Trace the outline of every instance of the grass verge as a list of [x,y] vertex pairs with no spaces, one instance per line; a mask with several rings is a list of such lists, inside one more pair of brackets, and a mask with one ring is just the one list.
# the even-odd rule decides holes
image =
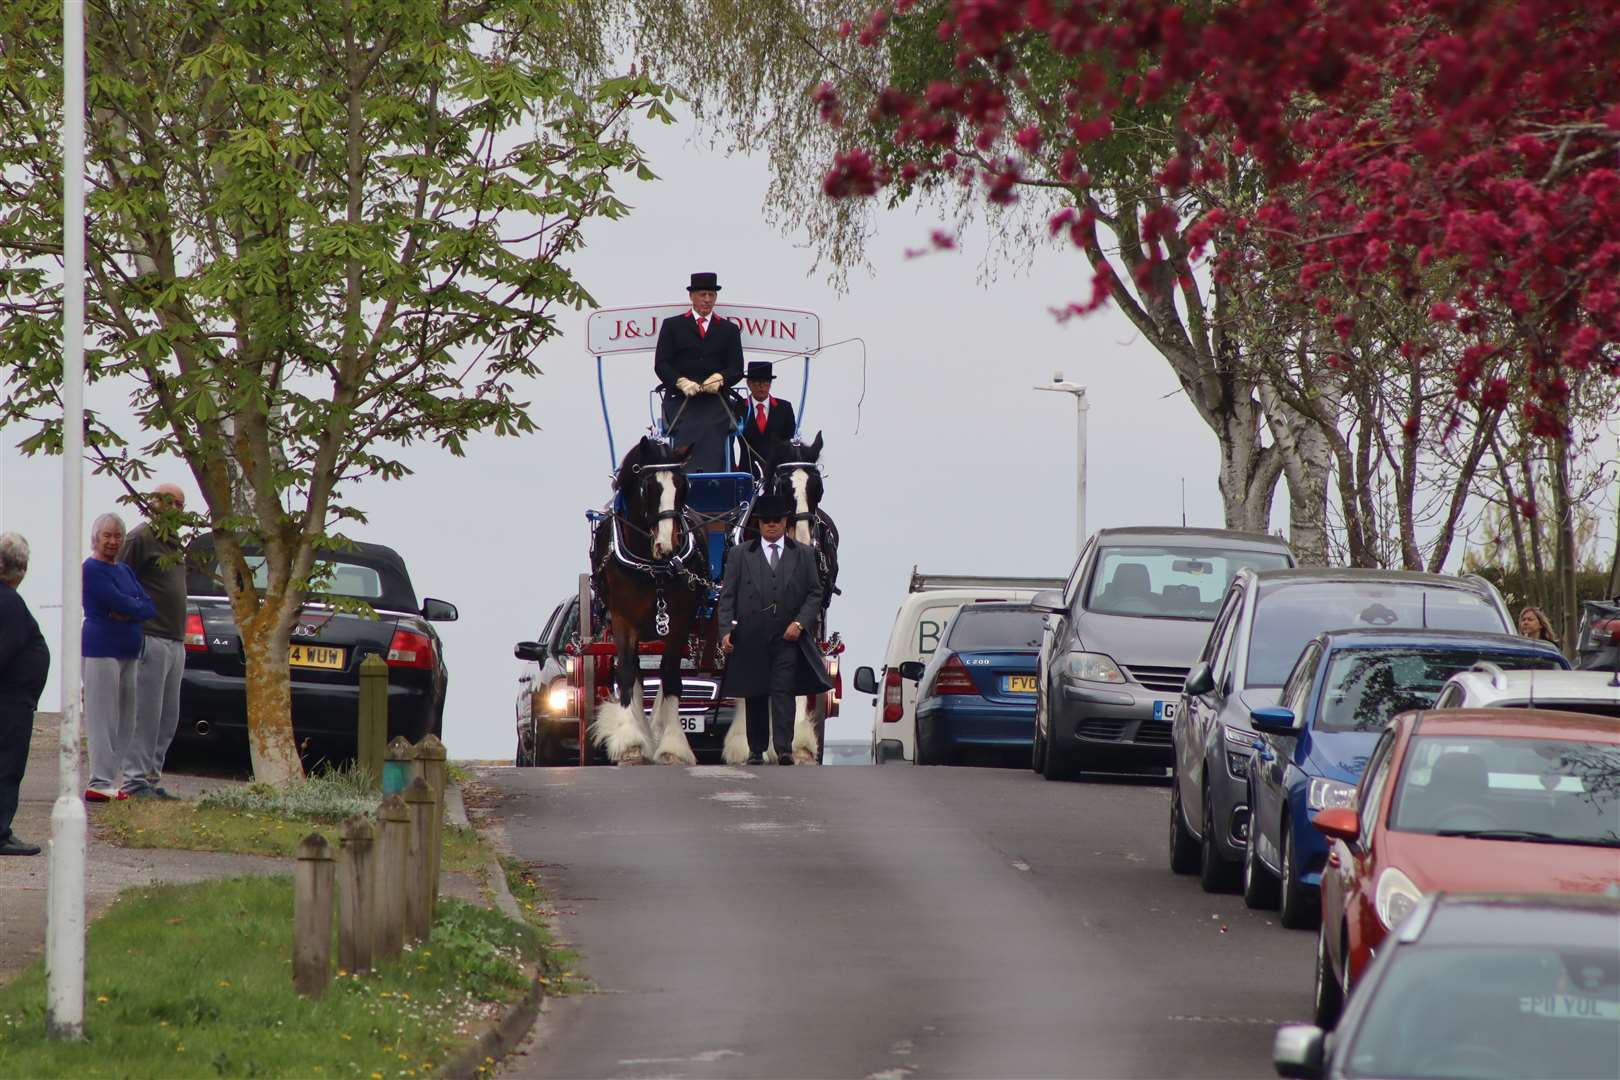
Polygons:
[[[309,813],[284,813],[250,810],[206,801],[188,802],[133,799],[102,806],[96,813],[97,826],[118,845],[134,848],[163,848],[283,856],[292,856],[300,839],[312,832],[320,832],[335,848],[339,844],[341,817]],[[492,854],[475,830],[468,827],[445,825],[442,869],[478,875]]]
[[577,973],[579,953],[570,947],[555,945],[552,933],[550,900],[538,878],[528,866],[511,857],[503,855],[498,857],[510,891],[525,919],[542,937],[547,946],[541,974],[537,980],[549,993],[558,995],[592,991],[588,978]]
[[130,890],[89,929],[84,1041],[55,1043],[44,1038],[44,967],[37,963],[0,990],[0,1077],[355,1077],[379,1080],[428,1076],[465,1039],[471,1024],[499,1013],[527,984],[520,964],[542,961],[544,947],[537,931],[484,908],[444,899],[430,940],[378,974],[338,977],[321,1001],[308,1001],[294,994],[291,981],[292,891],[289,877],[244,879]]

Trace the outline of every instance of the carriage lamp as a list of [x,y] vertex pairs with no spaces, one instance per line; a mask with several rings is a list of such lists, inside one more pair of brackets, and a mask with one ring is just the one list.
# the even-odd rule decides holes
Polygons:
[[839,675],[839,661],[835,658],[831,658],[826,661],[827,674],[834,684],[831,694],[831,700],[836,704],[841,698],[842,683]]
[[567,676],[571,677],[576,674],[578,666],[578,658],[571,655],[566,658],[565,665],[565,671]]

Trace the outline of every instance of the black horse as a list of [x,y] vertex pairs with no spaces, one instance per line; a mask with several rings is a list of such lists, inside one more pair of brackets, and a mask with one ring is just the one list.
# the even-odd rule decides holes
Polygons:
[[[679,721],[682,655],[696,618],[710,587],[706,550],[686,515],[687,483],[684,467],[689,449],[674,449],[664,441],[644,437],[625,456],[615,479],[619,506],[596,527],[592,545],[593,585],[610,622],[616,652],[615,675],[616,697],[604,703],[591,729],[591,737],[616,762],[696,763]],[[661,639],[664,646],[660,668],[660,687],[649,729],[639,693],[639,643]]]
[[795,440],[778,443],[770,451],[765,489],[787,499],[794,508],[789,524],[794,540],[815,550],[823,592],[822,630],[825,631],[825,614],[837,589],[839,532],[833,520],[821,507],[824,490],[819,460],[823,447],[823,435],[819,431],[814,441],[807,445]]

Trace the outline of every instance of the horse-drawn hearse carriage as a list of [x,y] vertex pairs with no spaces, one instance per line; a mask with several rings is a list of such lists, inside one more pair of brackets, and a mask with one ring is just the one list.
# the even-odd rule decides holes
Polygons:
[[[684,304],[598,310],[589,319],[588,339],[596,361],[602,412],[614,474],[612,497],[588,512],[590,568],[578,576],[579,634],[567,644],[568,714],[579,725],[579,763],[691,763],[699,759],[739,764],[748,756],[743,704],[720,695],[727,655],[719,648],[718,595],[728,553],[747,538],[750,513],[757,498],[767,490],[787,496],[794,507],[789,534],[814,549],[825,595],[815,643],[833,683],[833,690],[800,699],[792,748],[774,748],[802,762],[821,761],[826,718],[837,714],[841,685],[838,668],[843,642],[827,630],[826,606],[836,592],[836,526],[821,508],[820,436],[807,446],[795,435],[731,472],[687,472],[682,451],[673,445],[654,390],[648,432],[619,457],[608,406],[604,359],[614,355],[652,352],[662,320],[684,314]],[[739,325],[746,354],[772,353],[777,363],[803,362],[797,417],[802,418],[808,393],[810,362],[821,346],[819,317],[810,312],[720,303],[714,313]],[[737,408],[738,430],[731,434],[735,456],[746,412]]]

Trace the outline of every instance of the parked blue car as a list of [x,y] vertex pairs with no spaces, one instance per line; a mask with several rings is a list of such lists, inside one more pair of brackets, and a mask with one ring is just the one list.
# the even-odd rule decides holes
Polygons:
[[1411,629],[1330,630],[1307,643],[1285,683],[1277,707],[1255,708],[1250,717],[1256,733],[1254,764],[1248,772],[1250,819],[1243,862],[1243,896],[1249,908],[1280,907],[1280,921],[1289,928],[1314,929],[1320,917],[1319,885],[1330,846],[1309,818],[1322,809],[1355,807],[1357,784],[1387,722],[1398,713],[1431,707],[1447,679],[1483,660],[1510,669],[1569,669],[1569,663],[1551,643],[1496,633]]
[[1021,603],[978,603],[965,605],[954,617],[941,644],[925,668],[921,663],[901,665],[901,676],[920,679],[916,709],[917,734],[916,765],[952,763],[964,750],[1028,750],[1032,747],[1039,652],[1045,614]]

